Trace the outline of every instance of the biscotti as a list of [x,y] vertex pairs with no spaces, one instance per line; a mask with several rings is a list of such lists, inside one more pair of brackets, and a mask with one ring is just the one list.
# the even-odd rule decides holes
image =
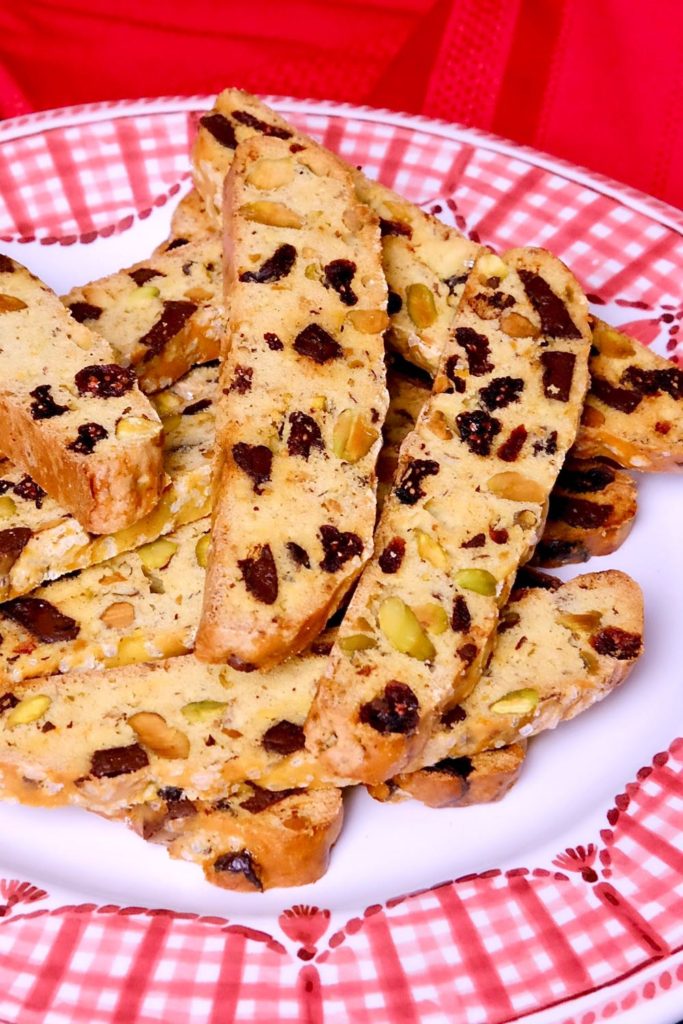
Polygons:
[[501,606],[505,602],[519,564],[529,557],[542,532],[546,503],[568,449],[573,442],[588,381],[589,336],[586,300],[574,278],[558,260],[541,250],[512,250],[503,261],[489,253],[478,259],[468,281],[432,395],[401,449],[396,485],[385,503],[376,536],[376,552],[352,598],[306,726],[307,744],[329,769],[371,784],[419,765],[421,754],[444,708],[469,694],[488,656]]
[[245,892],[264,891],[274,887],[298,886],[314,882],[324,874],[328,866],[331,848],[340,834],[343,820],[343,805],[341,791],[331,786],[314,790],[293,789],[273,792],[254,784],[245,783],[233,789],[229,795],[213,803],[190,801],[181,790],[172,786],[162,789],[148,802],[122,812],[117,817],[147,840],[165,845],[171,857],[198,864],[209,882],[223,888]]
[[411,773],[400,774],[388,782],[369,787],[370,795],[382,802],[398,802],[411,797],[432,808],[471,806],[500,800],[519,779],[526,756],[526,742],[523,740],[497,750],[485,750],[468,757],[446,757],[436,764]]
[[591,384],[582,419],[582,426],[577,439],[577,453],[583,457],[602,456],[614,461],[625,468],[649,472],[683,470],[683,370],[626,335],[596,318],[593,324],[593,343],[595,351],[590,360]]
[[16,262],[4,256],[0,262],[0,411],[3,417],[2,451],[92,533],[111,533],[130,525],[149,513],[159,499],[163,485],[162,434],[161,423],[151,404],[139,391],[134,373],[116,363],[109,345],[71,317],[54,293]]
[[380,238],[376,219],[356,199],[349,173],[322,150],[257,136],[238,149],[226,185],[226,304],[229,310],[228,350],[221,369],[221,394],[218,408],[214,518],[203,609],[197,640],[198,657],[264,668],[303,648],[320,630],[371,555],[376,511],[376,463],[388,400],[385,384],[383,332],[387,325],[386,288],[380,261]]
[[154,254],[176,250],[193,242],[203,242],[213,238],[220,238],[220,232],[214,219],[209,216],[204,202],[196,189],[192,189],[178,203],[172,215],[169,237],[157,247]]
[[93,536],[30,478],[7,460],[0,460],[0,602],[22,596],[43,582],[106,560],[120,553],[140,546],[187,523],[208,515],[211,510],[210,475],[214,436],[213,401],[217,384],[216,366],[202,366],[193,370],[175,385],[152,397],[164,425],[164,468],[168,483],[154,509],[135,524],[111,535]]
[[74,318],[108,341],[121,365],[135,369],[142,390],[149,393],[170,385],[196,364],[212,360],[218,356],[224,320],[223,314],[222,249],[218,235],[214,233],[203,240],[184,245],[72,290],[62,300]]

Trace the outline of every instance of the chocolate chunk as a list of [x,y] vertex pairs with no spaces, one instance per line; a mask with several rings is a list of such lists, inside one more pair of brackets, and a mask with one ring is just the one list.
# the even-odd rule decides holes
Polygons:
[[563,402],[569,402],[576,358],[574,354],[566,351],[546,351],[541,354],[540,360],[543,367],[543,385],[544,393],[547,398]]
[[235,368],[235,372],[228,391],[234,391],[240,394],[246,394],[252,389],[253,377],[253,368],[245,366],[237,365]]
[[457,704],[443,711],[440,720],[442,724],[449,728],[463,721],[467,718],[467,713],[461,705]]
[[167,802],[166,820],[176,820],[194,816],[197,812],[197,808],[194,802],[185,797],[180,799]]
[[70,304],[68,307],[73,318],[79,323],[83,323],[88,320],[98,320],[104,311],[101,307],[84,301],[80,301]]
[[424,769],[428,773],[443,773],[466,780],[473,770],[473,765],[471,759],[466,756],[455,758],[445,758],[435,764]]
[[263,735],[262,744],[268,752],[285,756],[305,747],[305,737],[303,727],[287,720],[282,720],[269,727]]
[[91,760],[91,767],[90,774],[96,778],[111,778],[137,771],[148,766],[149,762],[147,754],[141,745],[137,743],[129,745],[98,750],[93,753]]
[[272,125],[258,118],[247,111],[238,110],[232,112],[232,116],[235,121],[264,135],[285,140],[292,137],[292,132],[284,128]]
[[108,437],[108,432],[102,425],[91,422],[80,425],[77,429],[77,435],[76,439],[67,445],[67,448],[79,454],[86,455],[91,454],[98,442]]
[[556,453],[557,449],[557,431],[553,431],[549,433],[545,439],[538,439],[534,442],[533,447],[534,456],[542,453],[552,455]]
[[256,865],[250,853],[246,849],[241,851],[224,854],[217,858],[214,864],[214,869],[219,872],[225,871],[235,874],[242,874],[247,881],[258,891],[263,891],[263,886],[256,870]]
[[342,532],[332,525],[326,523],[320,527],[319,533],[324,552],[324,557],[320,563],[320,567],[323,571],[331,573],[338,571],[346,562],[355,557],[361,557],[363,550],[363,544],[359,536],[351,532]]
[[0,696],[0,715],[15,707],[19,704],[19,698],[15,696],[12,692],[6,692]]
[[502,460],[508,462],[514,462],[519,456],[527,438],[527,430],[523,425],[519,425],[511,431],[506,441],[501,444],[497,450],[497,456]]
[[387,311],[390,316],[396,315],[401,309],[403,305],[403,301],[400,295],[393,291],[389,290],[388,295]]
[[[245,586],[255,599],[267,605],[273,604],[276,600],[278,595],[278,578],[276,565],[269,543],[258,548],[254,556],[237,561]],[[242,669],[242,671],[251,671],[251,669]]]
[[606,465],[589,464],[585,468],[570,465],[563,468],[558,478],[557,486],[569,490],[580,493],[595,493],[601,491],[614,482],[616,475],[614,470]]
[[80,627],[74,619],[64,614],[57,608],[49,602],[41,598],[21,597],[12,600],[0,606],[0,613],[16,622],[44,643],[56,643],[75,639],[80,631]]
[[521,616],[517,612],[512,612],[506,609],[503,614],[499,622],[497,629],[497,633],[501,634],[518,625],[521,620]]
[[172,240],[166,247],[167,252],[186,245],[189,243],[189,240],[181,237],[179,237]]
[[412,227],[404,222],[382,218],[380,218],[380,232],[382,237],[386,237],[391,235],[412,238]]
[[274,283],[289,275],[295,263],[297,254],[294,246],[286,242],[277,248],[273,255],[266,260],[257,271],[245,271],[239,275],[239,281],[247,283]]
[[383,695],[361,706],[359,713],[359,720],[382,734],[392,733],[409,734],[415,731],[419,723],[419,701],[410,687],[403,683],[394,681],[385,686]]
[[203,116],[200,120],[200,125],[208,131],[221,146],[230,149],[236,149],[238,142],[233,124],[223,115],[219,113],[210,113]]
[[505,376],[492,379],[489,384],[479,391],[480,398],[489,410],[501,409],[519,401],[524,385],[524,379]]
[[456,371],[460,361],[458,356],[452,355],[446,361],[445,368],[445,372],[448,379],[453,385],[454,391],[458,393],[464,393],[466,389],[466,381],[460,376],[458,376]]
[[439,463],[433,460],[414,459],[406,467],[395,490],[396,495],[401,503],[408,505],[413,505],[426,495],[421,486],[422,482],[426,477],[439,474]]
[[399,569],[401,565],[405,554],[406,544],[402,538],[398,537],[394,537],[385,547],[378,559],[379,566],[383,573],[388,574],[395,574]]
[[86,366],[75,374],[75,382],[80,395],[85,396],[87,395],[100,398],[120,397],[124,395],[134,387],[137,378],[135,372],[132,368],[125,368],[117,364],[98,364]]
[[190,317],[195,313],[198,307],[195,303],[183,300],[166,300],[163,304],[162,312],[160,317],[145,335],[139,339],[140,344],[146,347],[145,362],[160,353],[169,341],[181,331]]
[[485,546],[486,541],[486,537],[484,533],[478,533],[468,540],[462,543],[461,547],[465,549],[473,549]]
[[443,280],[446,285],[450,294],[453,295],[460,291],[462,286],[466,283],[469,275],[465,273],[458,275],[453,275]]
[[331,652],[333,645],[333,643],[329,641],[315,641],[310,648],[310,652],[314,655],[322,657],[328,657]]
[[316,363],[320,365],[343,356],[343,350],[339,343],[324,329],[319,324],[310,324],[296,336],[293,346],[296,352],[311,359]]
[[157,789],[157,795],[167,803],[179,801],[184,798],[184,790],[178,787],[167,786]]
[[24,500],[33,502],[38,509],[42,508],[42,504],[46,493],[29,475],[24,474],[18,482],[12,488],[15,495]]
[[206,398],[197,401],[187,406],[182,412],[182,416],[194,416],[210,407],[212,403],[211,399]]
[[273,351],[278,351],[283,350],[284,346],[282,342],[277,335],[271,332],[264,333],[264,339],[269,348]]
[[[236,671],[246,673],[250,673],[256,671],[257,667],[255,664],[249,662],[234,654],[230,654],[227,658],[227,664]],[[213,743],[209,744],[207,740],[207,745],[213,745]]]
[[591,381],[590,394],[608,406],[626,414],[632,414],[642,401],[643,396],[638,392],[612,385],[608,380],[594,375]]
[[30,395],[33,400],[30,407],[31,417],[36,420],[47,419],[59,416],[67,412],[69,407],[57,404],[51,393],[51,385],[40,385],[31,391]]
[[285,544],[295,564],[310,569],[310,558],[306,550],[298,544],[290,541]]
[[19,556],[30,539],[33,531],[29,528],[25,527],[17,527],[0,530],[0,566],[4,571],[8,571]]
[[243,809],[253,814],[258,814],[289,797],[305,791],[302,789],[291,788],[278,791],[272,791],[262,788],[251,781],[249,784],[253,791],[253,795],[239,805]]
[[599,503],[567,495],[552,492],[550,499],[549,508],[549,518],[555,521],[560,520],[574,527],[585,529],[596,529],[604,525],[614,512],[614,505],[607,503]]
[[470,373],[474,376],[481,376],[492,371],[495,367],[489,360],[490,350],[488,339],[483,335],[468,327],[457,327],[455,333],[456,342],[466,351]]
[[252,479],[254,492],[258,494],[262,494],[262,485],[270,480],[272,465],[272,451],[265,445],[251,445],[243,442],[239,442],[232,446],[232,454],[236,465]]
[[641,635],[629,632],[617,627],[605,627],[594,634],[590,639],[591,645],[599,654],[621,660],[631,660],[638,657],[642,649],[642,639]]
[[501,430],[501,423],[482,410],[476,410],[471,412],[459,413],[456,418],[456,422],[461,440],[466,444],[472,453],[482,456],[489,456],[493,440]]
[[523,283],[526,294],[532,306],[540,318],[542,331],[545,336],[577,339],[581,338],[581,334],[572,320],[564,303],[541,276],[531,271],[524,269],[519,269],[518,274]]
[[290,456],[298,456],[307,461],[313,448],[324,449],[320,428],[315,420],[310,416],[300,411],[295,411],[289,415],[290,430],[287,442],[288,451]]
[[150,267],[142,267],[128,272],[128,276],[134,281],[137,286],[141,287],[149,281],[156,277],[165,277],[166,275],[161,272]]
[[578,541],[573,541],[557,538],[546,539],[542,538],[535,550],[534,557],[534,562],[547,567],[557,567],[568,564],[588,561],[591,556],[587,548]]
[[648,370],[635,366],[630,366],[622,374],[621,381],[643,395],[648,396],[656,396],[662,393],[668,393],[673,399],[681,399],[683,395],[683,370],[674,366],[663,369]]
[[471,628],[471,616],[465,597],[459,594],[454,599],[451,620],[451,627],[454,632],[459,633],[465,633]]
[[345,259],[338,259],[332,261],[323,268],[326,280],[333,289],[338,293],[343,304],[350,306],[357,304],[358,298],[351,286],[357,267],[353,261]]
[[458,648],[457,653],[463,662],[466,668],[470,666],[476,657],[478,649],[475,643],[467,643]]
[[15,265],[13,261],[9,257],[4,254],[0,254],[0,273],[13,273],[15,270]]

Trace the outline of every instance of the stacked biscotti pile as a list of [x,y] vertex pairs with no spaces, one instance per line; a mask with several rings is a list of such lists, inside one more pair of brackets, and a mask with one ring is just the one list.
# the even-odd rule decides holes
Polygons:
[[73,804],[124,822],[177,857],[198,863],[215,884],[248,892],[320,878],[341,828],[344,788],[364,784],[378,801],[414,798],[436,808],[496,801],[518,780],[530,738],[591,707],[624,680],[642,652],[643,610],[639,584],[615,569],[586,573],[566,582],[539,570],[614,552],[625,540],[637,514],[634,471],[675,471],[683,466],[683,372],[589,314],[585,295],[567,267],[545,250],[521,247],[500,255],[467,239],[324,149],[253,97],[231,88],[201,120],[193,152],[194,187],[175,212],[171,236],[146,260],[57,298],[18,263],[0,256],[0,406],[4,414],[0,476],[0,787],[3,797],[41,806]]

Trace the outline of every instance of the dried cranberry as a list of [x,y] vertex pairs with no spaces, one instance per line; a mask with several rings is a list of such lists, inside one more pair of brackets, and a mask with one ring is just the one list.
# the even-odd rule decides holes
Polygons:
[[540,357],[543,368],[543,385],[544,393],[547,398],[563,402],[569,402],[576,358],[573,353],[564,351],[544,351]]
[[533,451],[536,456],[542,453],[552,455],[556,453],[557,449],[557,440],[558,436],[557,431],[552,431],[543,439],[537,439],[533,445]]
[[150,267],[142,267],[132,271],[128,271],[128,275],[139,287],[156,277],[165,277],[166,275],[161,272]]
[[458,648],[457,653],[467,669],[470,666],[476,657],[478,650],[476,644],[472,643],[467,643]]
[[508,530],[504,528],[497,529],[489,526],[489,535],[492,541],[497,544],[502,544],[507,543],[509,536]]
[[253,482],[253,489],[256,494],[262,494],[262,485],[270,480],[272,465],[272,451],[265,445],[251,445],[240,441],[232,447],[232,455],[237,466],[250,477]]
[[310,416],[297,410],[289,415],[290,430],[287,442],[289,456],[298,456],[308,461],[313,447],[322,450],[324,446],[320,429],[316,421]]
[[246,394],[252,389],[253,377],[253,368],[239,365],[236,365],[234,375],[228,390],[237,392],[239,394]]
[[91,759],[91,767],[90,774],[96,778],[111,778],[137,771],[149,765],[149,759],[143,747],[135,743],[130,745],[103,749],[94,752]]
[[380,568],[384,574],[395,574],[399,569],[401,565],[405,554],[406,544],[402,538],[394,537],[386,546],[380,555],[378,561]]
[[577,339],[581,338],[581,334],[571,318],[566,306],[541,276],[529,270],[519,269],[518,274],[523,283],[529,301],[540,318],[542,331],[545,336],[571,338]]
[[466,389],[466,382],[462,377],[458,376],[456,371],[460,361],[458,356],[454,355],[447,358],[444,369],[448,379],[453,385],[454,391],[458,393],[464,393]]
[[456,342],[466,351],[470,373],[474,376],[482,376],[494,369],[494,365],[489,362],[490,349],[488,339],[483,335],[468,327],[457,327],[455,333]]
[[454,632],[459,633],[465,633],[471,628],[471,615],[465,598],[461,595],[456,595],[453,604],[451,619],[451,627]]
[[283,720],[270,726],[263,735],[262,744],[268,752],[286,756],[305,747],[305,737],[303,727],[287,720]]
[[655,396],[663,392],[667,393],[677,400],[683,397],[683,371],[676,367],[671,367],[664,369],[646,370],[636,366],[630,366],[622,374],[621,381],[640,393],[647,396]]
[[629,632],[617,627],[605,627],[594,634],[590,639],[591,646],[601,655],[612,657],[618,660],[631,660],[638,657],[642,649],[642,639],[641,635]]
[[62,415],[67,412],[69,407],[57,404],[51,393],[51,385],[40,385],[31,391],[30,395],[33,400],[30,407],[31,417],[36,420],[47,419]]
[[13,273],[15,270],[15,265],[11,258],[4,254],[0,254],[0,273]]
[[189,244],[189,240],[181,237],[177,237],[170,242],[166,247],[166,251],[170,251],[183,246]]
[[284,347],[283,343],[277,335],[271,332],[266,332],[264,335],[264,339],[269,348],[273,351],[281,351]]
[[643,396],[638,392],[612,385],[608,380],[594,375],[591,381],[590,394],[608,406],[626,414],[631,414],[641,403]]
[[320,640],[314,642],[310,647],[310,651],[313,655],[323,657],[328,657],[333,647],[333,642]]
[[519,456],[527,438],[527,430],[523,425],[519,425],[511,431],[506,441],[501,444],[497,450],[497,456],[502,460],[508,462],[514,462]]
[[145,335],[139,339],[139,343],[149,350],[145,353],[145,362],[160,353],[169,341],[181,331],[190,317],[195,313],[198,307],[195,303],[183,300],[166,300],[163,304],[163,309],[160,317]]
[[395,490],[396,496],[401,503],[408,505],[413,505],[426,495],[421,486],[422,482],[426,477],[439,474],[439,463],[433,460],[414,459],[406,467]]
[[258,891],[263,891],[263,886],[256,869],[256,864],[251,855],[246,849],[241,851],[223,854],[216,859],[214,863],[214,870],[218,872],[227,872],[235,874],[242,874],[247,881]]
[[388,294],[387,311],[390,316],[396,315],[402,309],[403,301],[400,295],[393,291],[389,290]]
[[589,465],[584,468],[580,466],[571,465],[563,468],[558,478],[557,485],[562,488],[579,493],[591,493],[600,492],[614,482],[616,475],[614,470],[606,465]]
[[291,542],[287,542],[286,546],[295,564],[306,568],[310,568],[310,559],[306,550],[298,544],[290,541]]
[[483,402],[490,411],[504,408],[519,401],[520,395],[524,388],[524,379],[505,376],[492,379],[488,385],[481,389],[479,393]]
[[22,597],[13,599],[0,607],[0,613],[18,623],[25,629],[44,643],[57,643],[75,639],[80,631],[80,627],[74,619],[64,614],[57,608],[49,602],[40,598]]
[[321,526],[319,531],[324,553],[324,559],[319,563],[323,571],[331,573],[338,571],[346,562],[355,557],[361,557],[363,550],[363,544],[359,536],[351,532],[342,532],[332,525],[326,524]]
[[518,613],[506,610],[503,616],[500,620],[497,629],[497,633],[501,634],[509,630],[519,624],[521,617]]
[[293,133],[289,130],[282,127],[272,125],[258,118],[254,115],[246,111],[237,110],[232,112],[232,116],[235,121],[264,135],[285,140],[291,138]]
[[478,533],[468,540],[462,543],[461,547],[465,549],[476,549],[485,546],[486,541],[486,537],[484,533]]
[[294,788],[277,791],[272,791],[262,788],[251,781],[249,784],[253,791],[253,795],[238,805],[243,809],[250,813],[255,814],[261,813],[276,804],[281,802],[291,796],[303,792],[303,790]]
[[561,520],[574,527],[585,529],[596,529],[604,525],[610,518],[614,511],[614,506],[608,503],[599,503],[563,494],[553,493],[550,498],[549,511],[549,518],[553,520]]
[[319,365],[343,356],[343,349],[335,339],[323,328],[317,324],[309,324],[296,336],[293,346],[296,352],[309,358]]
[[196,415],[210,407],[212,403],[211,399],[206,398],[197,401],[185,407],[182,413],[183,416],[192,416]]
[[85,367],[76,373],[75,382],[80,395],[88,395],[101,398],[120,397],[132,389],[136,381],[136,374],[132,368],[125,368],[117,364],[97,364]]
[[6,692],[0,696],[0,715],[15,707],[19,704],[19,699],[12,692]]
[[476,410],[471,412],[459,413],[456,418],[456,423],[461,439],[468,447],[472,453],[482,456],[488,456],[494,439],[501,430],[501,423],[482,410]]
[[350,306],[357,304],[358,298],[351,286],[357,267],[353,261],[345,259],[337,259],[324,266],[325,277],[330,286],[338,293],[343,304]]
[[419,701],[410,687],[400,682],[391,682],[384,687],[384,694],[361,706],[359,713],[359,720],[382,734],[392,733],[407,734],[414,732],[419,722]]
[[424,769],[427,773],[442,773],[463,779],[465,779],[473,772],[473,765],[471,759],[466,756],[455,758],[445,758],[435,764]]
[[67,448],[79,454],[86,455],[91,454],[98,442],[108,437],[108,432],[104,427],[99,424],[93,422],[80,425],[77,429],[77,435],[76,439],[67,445]]
[[24,474],[18,482],[12,488],[15,495],[24,500],[33,502],[39,510],[42,507],[43,500],[47,494],[29,475]]
[[84,301],[71,303],[68,307],[72,316],[77,322],[82,323],[88,320],[98,320],[104,311],[101,307]]
[[295,247],[288,242],[278,247],[272,256],[266,260],[257,271],[246,271],[239,275],[239,281],[247,283],[274,283],[289,275],[295,263],[297,254]]
[[443,711],[440,720],[442,724],[448,728],[463,721],[467,718],[467,713],[461,705],[457,704]]
[[412,228],[410,225],[400,221],[380,218],[380,231],[382,237],[393,235],[394,236],[412,237]]
[[[258,548],[256,555],[237,561],[247,590],[259,601],[268,605],[275,603],[278,595],[278,578],[276,565],[269,543]],[[253,669],[243,669],[241,671],[249,671]]]
[[32,535],[32,529],[25,527],[17,527],[0,530],[0,558],[5,564],[9,559],[13,564],[19,556],[30,539]]
[[200,125],[208,131],[221,146],[230,149],[236,149],[238,142],[233,124],[223,115],[219,113],[211,113],[203,116],[200,120]]

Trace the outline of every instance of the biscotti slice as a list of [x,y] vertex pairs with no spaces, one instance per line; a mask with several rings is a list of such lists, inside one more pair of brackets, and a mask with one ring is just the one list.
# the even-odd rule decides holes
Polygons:
[[188,243],[206,241],[212,238],[220,238],[220,233],[214,219],[209,216],[204,202],[196,189],[193,189],[183,197],[177,205],[172,216],[169,237],[156,248],[155,254],[172,251],[188,245]]
[[226,183],[226,301],[229,311],[229,349],[221,369],[221,393],[217,417],[216,497],[204,603],[195,650],[202,659],[266,667],[303,648],[322,628],[370,556],[376,512],[376,463],[388,400],[385,384],[383,332],[387,325],[386,286],[381,268],[379,232],[375,218],[356,199],[350,174],[318,147],[293,146],[277,138],[254,137],[238,150]]
[[637,508],[637,490],[635,482],[627,472],[596,459],[577,459],[570,456],[559,476],[550,498],[548,516],[543,534],[530,563],[544,567],[554,567],[587,561],[590,557],[611,554],[623,544],[634,525]]
[[168,482],[159,502],[152,511],[133,525],[111,535],[93,536],[27,475],[6,460],[0,460],[0,601],[6,601],[32,591],[43,582],[106,560],[122,552],[141,546],[179,527],[209,514],[211,510],[210,476],[214,436],[213,401],[217,384],[217,368],[209,365],[193,369],[187,376],[153,398],[164,427],[164,469]]
[[625,468],[647,472],[676,471],[683,469],[683,370],[628,336],[595,318],[593,325],[593,343],[595,351],[590,361],[591,383],[577,443],[577,453],[583,457],[599,456],[609,458]]
[[55,295],[24,267],[7,257],[0,256],[0,411],[3,417],[2,451],[92,533],[112,533],[139,520],[157,504],[164,484],[161,423],[151,404],[139,391],[134,373],[116,363],[110,345],[71,317]]
[[478,804],[496,802],[506,795],[520,776],[526,755],[526,742],[522,740],[497,750],[485,750],[468,757],[446,757],[436,764],[410,773],[400,774],[389,782],[368,788],[372,797],[382,802],[398,802],[411,797],[432,808],[472,806]]
[[222,246],[216,232],[206,238],[157,255],[123,270],[71,290],[62,300],[75,318],[109,342],[120,364],[135,369],[142,390],[149,393],[164,388],[189,371],[192,365],[212,360],[219,355],[219,341],[223,331]]
[[208,882],[227,889],[249,892],[308,884],[318,880],[327,870],[331,848],[339,836],[343,820],[342,794],[339,789],[329,787],[312,790],[291,789],[275,793],[246,782],[235,788],[229,796],[213,803],[190,801],[179,788],[168,787],[159,791],[151,801],[122,812],[118,817],[147,840],[165,845],[171,857],[200,865]]
[[401,448],[396,486],[386,501],[375,538],[376,552],[352,598],[306,726],[308,745],[330,770],[372,784],[419,765],[421,754],[445,707],[465,697],[475,684],[494,637],[499,607],[505,602],[519,564],[529,557],[542,532],[546,504],[567,451],[573,442],[588,381],[589,336],[585,296],[565,266],[542,250],[513,250],[502,260],[488,253],[477,261],[467,284],[433,394]]
[[0,678],[14,683],[34,677],[85,669],[108,668],[185,654],[193,649],[204,579],[203,564],[211,521],[206,518],[183,527],[140,548],[50,584],[0,606]]

